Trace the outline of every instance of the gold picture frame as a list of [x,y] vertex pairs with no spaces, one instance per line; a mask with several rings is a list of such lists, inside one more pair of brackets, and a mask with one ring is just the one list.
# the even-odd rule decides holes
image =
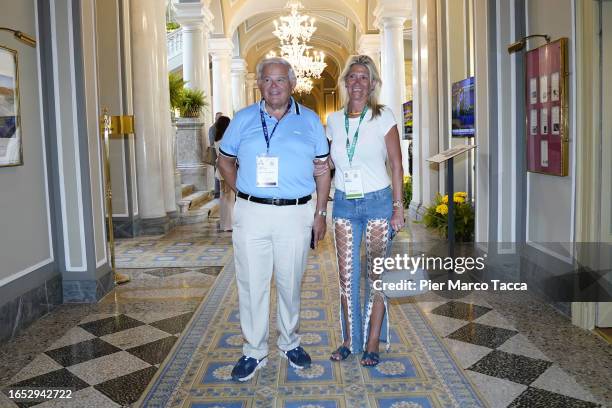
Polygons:
[[18,55],[17,51],[0,45],[0,167],[17,166],[23,165],[22,138],[22,132],[20,114]]

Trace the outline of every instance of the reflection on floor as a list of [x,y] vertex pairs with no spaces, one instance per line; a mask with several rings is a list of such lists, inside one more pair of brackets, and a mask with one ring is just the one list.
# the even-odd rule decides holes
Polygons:
[[[142,396],[160,367],[172,367],[164,359],[180,350],[214,292],[231,294],[236,289],[225,281],[232,271],[223,269],[231,258],[231,242],[229,234],[217,233],[214,222],[180,227],[166,236],[121,242],[125,250],[156,247],[156,255],[142,251],[132,261],[148,269],[122,269],[133,281],[117,288],[96,305],[63,305],[4,346],[0,352],[0,386],[5,394],[0,394],[0,407],[107,407],[130,406]],[[422,339],[409,338],[410,327],[422,320],[422,331],[429,326],[482,397],[491,407],[575,407],[612,406],[610,375],[612,371],[612,348],[595,335],[576,328],[551,308],[525,295],[502,296],[488,293],[472,293],[460,298],[448,299],[432,292],[411,300],[393,301],[397,325],[406,316],[405,324],[394,328],[395,351],[410,353]],[[438,395],[449,395],[449,399],[414,398],[403,402],[392,392],[388,398],[368,399],[340,398],[341,392],[321,403],[283,399],[282,389],[272,391],[269,386],[257,387],[259,381],[277,382],[281,363],[276,359],[250,383],[238,385],[224,380],[207,391],[219,391],[217,397],[197,407],[274,406],[283,402],[288,407],[349,407],[358,406],[419,407],[462,406],[443,383],[436,385]],[[313,304],[319,304],[331,315],[337,302],[333,268],[323,267],[321,282],[304,280],[303,326],[308,330],[303,343],[321,360],[319,365],[336,374],[341,387],[354,385],[353,395],[363,395],[375,388],[374,373],[360,368],[356,359],[332,366],[325,357],[338,344],[339,327],[328,327],[319,334],[311,322]],[[15,403],[6,395],[8,385],[19,387],[69,387],[75,390],[72,400],[58,400],[41,403]],[[229,364],[239,356],[240,331],[232,315],[235,303],[229,309],[209,320],[214,327],[229,327],[234,336],[215,338],[214,345],[227,344],[222,356]],[[169,254],[162,251],[185,247],[214,248],[215,255],[188,253],[188,257],[219,256],[216,260],[207,259],[196,267],[172,268],[165,256],[181,256],[186,252]],[[297,376],[285,367],[282,376],[289,382],[299,380],[303,385],[316,384],[322,395],[330,390],[317,374],[308,379]],[[186,357],[199,362],[194,379],[204,381],[213,361],[202,357],[201,350]],[[411,225],[410,231],[399,235],[398,244],[432,238],[417,225]],[[314,269],[334,258],[330,238],[310,263]],[[255,386],[249,405],[231,405],[227,395],[238,395],[251,385]],[[395,384],[410,383],[410,378],[395,382],[388,378],[382,383]],[[418,348],[416,362],[420,363],[426,349]],[[382,353],[381,358],[392,363],[395,356]],[[350,382],[364,381],[365,390]],[[324,294],[332,299],[316,300]]]

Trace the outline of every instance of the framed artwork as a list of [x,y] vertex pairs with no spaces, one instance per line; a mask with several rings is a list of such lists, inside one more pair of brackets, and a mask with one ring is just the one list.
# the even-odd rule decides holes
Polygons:
[[526,52],[526,105],[527,171],[532,172],[558,176],[568,176],[568,118],[569,110],[568,103],[567,38],[563,38]]
[[1,46],[0,47],[0,166],[17,166],[23,164],[22,155],[21,131],[19,101],[18,61],[17,56],[17,51]]

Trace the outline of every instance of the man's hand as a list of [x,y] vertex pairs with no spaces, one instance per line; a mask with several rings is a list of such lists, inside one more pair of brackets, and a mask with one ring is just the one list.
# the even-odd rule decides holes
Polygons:
[[316,250],[318,242],[324,238],[326,231],[326,221],[325,217],[317,213],[314,217],[313,229],[314,239],[314,246]]
[[313,160],[314,166],[314,177],[316,177],[322,175],[329,170],[329,167],[328,158],[324,159],[325,160],[315,159]]

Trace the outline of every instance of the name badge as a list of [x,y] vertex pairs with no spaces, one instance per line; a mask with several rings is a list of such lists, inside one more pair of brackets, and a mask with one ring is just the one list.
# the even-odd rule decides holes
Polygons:
[[278,187],[278,174],[279,166],[278,168],[279,158],[274,156],[257,156],[256,161],[256,186],[263,188],[274,187]]
[[363,198],[364,194],[362,180],[362,176],[361,169],[357,168],[351,168],[344,171],[344,177],[345,193],[346,199],[352,199]]

